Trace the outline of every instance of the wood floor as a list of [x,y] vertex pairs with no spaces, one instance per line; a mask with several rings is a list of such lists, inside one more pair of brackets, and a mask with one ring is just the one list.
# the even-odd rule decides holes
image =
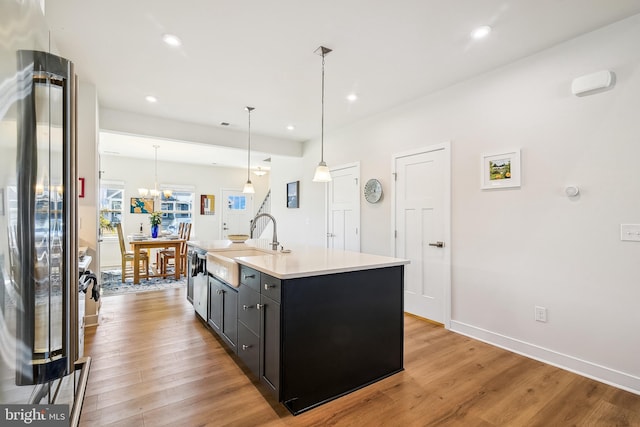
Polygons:
[[197,318],[182,289],[160,291],[103,298],[100,325],[86,332],[86,354],[93,358],[81,420],[83,426],[308,426],[640,426],[640,396],[620,390],[468,338],[409,316],[405,317],[405,371],[295,417],[273,399],[260,384],[251,380],[221,343]]

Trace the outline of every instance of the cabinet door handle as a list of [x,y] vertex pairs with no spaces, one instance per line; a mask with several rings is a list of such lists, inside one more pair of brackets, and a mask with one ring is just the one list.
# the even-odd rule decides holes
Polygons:
[[253,308],[253,305],[243,305],[242,307],[245,311],[251,308]]
[[242,348],[242,350],[245,351],[251,348],[253,346],[249,345],[244,345],[243,343]]
[[265,306],[262,304],[256,304],[256,308],[259,310],[263,308]]
[[224,293],[224,290],[220,289],[219,289],[215,292],[219,295],[220,295]]
[[444,247],[444,242],[440,241],[436,241],[438,242],[428,244],[429,246],[441,248]]
[[271,288],[275,288],[275,285],[270,285],[266,283],[264,285],[264,289],[267,290],[269,290]]
[[250,274],[252,275],[243,275],[243,279],[246,280],[248,278],[255,278],[255,274]]

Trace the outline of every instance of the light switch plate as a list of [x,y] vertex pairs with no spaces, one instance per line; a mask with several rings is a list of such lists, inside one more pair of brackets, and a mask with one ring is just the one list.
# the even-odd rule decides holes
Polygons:
[[640,242],[640,224],[621,224],[620,230],[621,236],[621,241],[636,241]]

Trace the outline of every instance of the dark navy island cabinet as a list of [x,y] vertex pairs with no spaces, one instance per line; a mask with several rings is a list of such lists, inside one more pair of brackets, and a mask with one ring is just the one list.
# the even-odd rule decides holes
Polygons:
[[237,311],[238,291],[234,288],[216,278],[209,275],[209,290],[208,323],[223,339],[232,349],[235,353],[238,336]]
[[241,264],[239,288],[234,288],[214,277],[209,276],[209,310],[208,323],[222,338],[252,373],[295,415],[399,372],[403,369],[403,265],[288,279],[280,279]]
[[241,265],[238,311],[238,353],[243,361],[293,414],[297,414],[403,370],[403,283],[404,265],[282,280]]

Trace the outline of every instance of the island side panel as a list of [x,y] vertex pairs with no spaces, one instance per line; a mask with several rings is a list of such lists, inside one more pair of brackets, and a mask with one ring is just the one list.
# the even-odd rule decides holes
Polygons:
[[403,370],[403,284],[404,266],[391,267],[287,280],[283,281],[282,298],[282,368],[281,383],[282,401],[292,413],[296,414]]

